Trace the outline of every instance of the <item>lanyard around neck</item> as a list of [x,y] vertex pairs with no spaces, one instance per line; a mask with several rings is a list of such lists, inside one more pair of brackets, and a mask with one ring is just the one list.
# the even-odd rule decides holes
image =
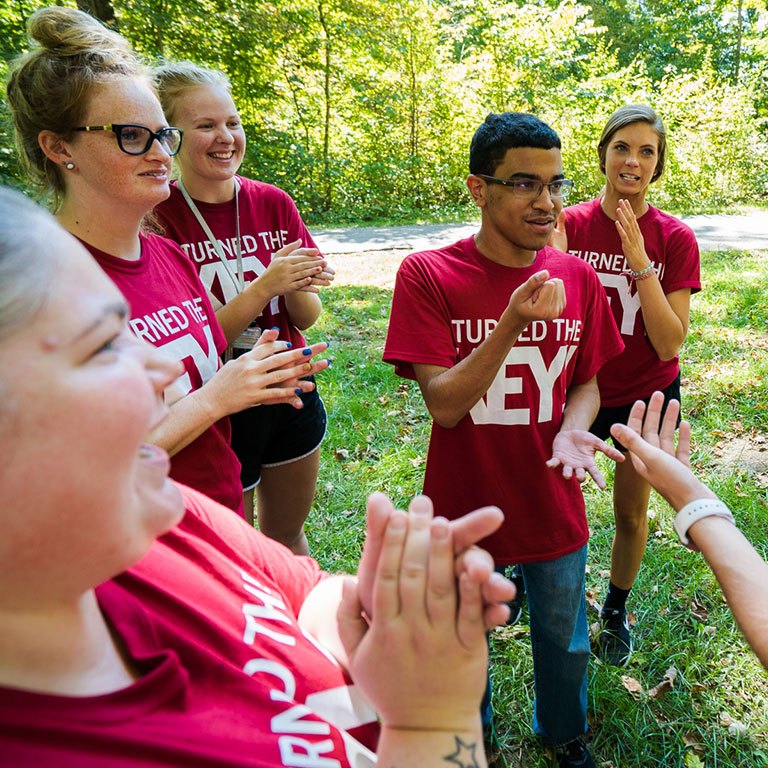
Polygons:
[[242,292],[245,286],[242,253],[240,230],[239,201],[239,182],[235,178],[236,239],[235,244],[237,272],[233,272],[220,242],[214,235],[198,208],[186,189],[181,178],[178,179],[178,186],[188,206],[203,230],[219,259],[224,266],[238,293]]

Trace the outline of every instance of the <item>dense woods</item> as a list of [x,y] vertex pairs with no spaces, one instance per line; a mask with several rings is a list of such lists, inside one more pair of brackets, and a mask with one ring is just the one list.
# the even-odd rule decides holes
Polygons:
[[[250,138],[244,173],[278,184],[292,194],[306,219],[314,224],[379,219],[414,220],[465,215],[469,206],[464,184],[468,143],[474,129],[488,111],[529,110],[551,123],[563,138],[566,173],[576,180],[575,199],[585,199],[600,190],[595,144],[605,118],[622,102],[639,101],[651,104],[667,123],[671,152],[665,176],[650,199],[663,207],[682,212],[702,212],[740,203],[760,203],[768,192],[766,120],[768,116],[768,41],[764,35],[768,15],[765,0],[601,0],[592,4],[563,0],[386,0],[89,0],[76,4],[119,29],[148,60],[186,58],[227,71]],[[42,3],[31,0],[0,0],[2,67],[26,46],[25,21]],[[3,182],[23,186],[15,160],[11,132],[5,114],[0,133],[0,172]]]

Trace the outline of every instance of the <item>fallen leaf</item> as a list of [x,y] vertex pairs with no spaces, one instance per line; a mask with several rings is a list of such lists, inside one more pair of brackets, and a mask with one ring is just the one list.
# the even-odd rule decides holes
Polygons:
[[635,698],[639,698],[643,692],[642,684],[637,680],[629,676],[623,675],[621,678],[623,684],[627,691]]
[[703,606],[695,600],[692,600],[691,605],[691,615],[700,621],[705,623],[708,619],[708,613],[705,607]]
[[740,721],[735,719],[728,712],[722,712],[720,715],[720,722],[721,726],[726,727],[730,735],[737,738],[745,736],[747,732],[747,726]]
[[747,726],[740,721],[736,721],[727,727],[728,733],[732,736],[736,738],[740,738],[746,736],[747,732]]
[[693,752],[687,752],[683,761],[683,765],[687,768],[705,768],[705,764],[701,760],[698,755]]
[[686,734],[683,738],[684,745],[688,748],[691,749],[700,754],[703,754],[703,746],[700,741],[698,734]]
[[334,450],[334,455],[337,460],[342,461],[348,459],[349,455],[349,450],[342,448],[338,448]]
[[587,606],[591,611],[599,614],[602,607],[600,602],[598,593],[588,590],[585,595],[586,599]]
[[652,688],[648,692],[648,696],[651,698],[656,698],[660,697],[668,691],[673,689],[678,673],[675,667],[669,667],[665,673],[662,682]]
[[530,629],[526,626],[520,623],[511,626],[502,625],[497,627],[493,631],[494,635],[506,640],[526,638],[530,637]]
[[356,510],[352,510],[346,509],[341,512],[342,515],[349,517],[354,515]]
[[410,460],[410,462],[412,466],[417,468],[422,465],[424,461],[423,457],[419,456],[414,458]]

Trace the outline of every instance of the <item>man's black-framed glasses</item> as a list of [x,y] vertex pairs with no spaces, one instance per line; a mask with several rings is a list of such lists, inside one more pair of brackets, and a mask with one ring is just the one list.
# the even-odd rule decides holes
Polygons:
[[541,194],[545,186],[548,188],[550,197],[558,199],[565,199],[573,188],[574,184],[572,180],[563,178],[548,182],[543,182],[535,179],[523,178],[504,179],[484,174],[475,174],[480,178],[484,179],[487,183],[502,185],[511,188],[514,195],[530,199],[537,199]]
[[93,132],[98,131],[110,131],[114,133],[120,150],[129,155],[142,155],[149,151],[154,140],[158,141],[165,151],[171,156],[177,155],[182,145],[183,131],[175,127],[165,127],[156,132],[152,131],[148,127],[134,124],[108,124],[96,126],[85,126],[74,128],[75,131]]

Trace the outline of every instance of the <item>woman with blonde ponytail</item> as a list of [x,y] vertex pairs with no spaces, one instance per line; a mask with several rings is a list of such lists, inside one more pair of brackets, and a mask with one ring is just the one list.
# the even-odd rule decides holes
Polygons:
[[[279,328],[279,337],[295,346],[305,346],[303,333],[317,321],[322,308],[319,291],[331,282],[334,273],[319,252],[291,197],[276,186],[238,174],[245,155],[246,134],[225,73],[188,62],[169,62],[154,70],[154,78],[166,116],[185,131],[185,141],[176,161],[180,174],[169,195],[155,210],[168,236],[179,243],[198,271],[217,308],[217,316],[236,356],[246,353],[265,330]],[[259,528],[298,554],[309,554],[303,526],[313,502],[320,460],[320,447],[326,431],[326,411],[317,389],[300,396],[304,406],[299,410],[283,405],[270,409],[248,409],[232,416],[232,446],[240,461],[246,517],[253,512],[255,494]]]

